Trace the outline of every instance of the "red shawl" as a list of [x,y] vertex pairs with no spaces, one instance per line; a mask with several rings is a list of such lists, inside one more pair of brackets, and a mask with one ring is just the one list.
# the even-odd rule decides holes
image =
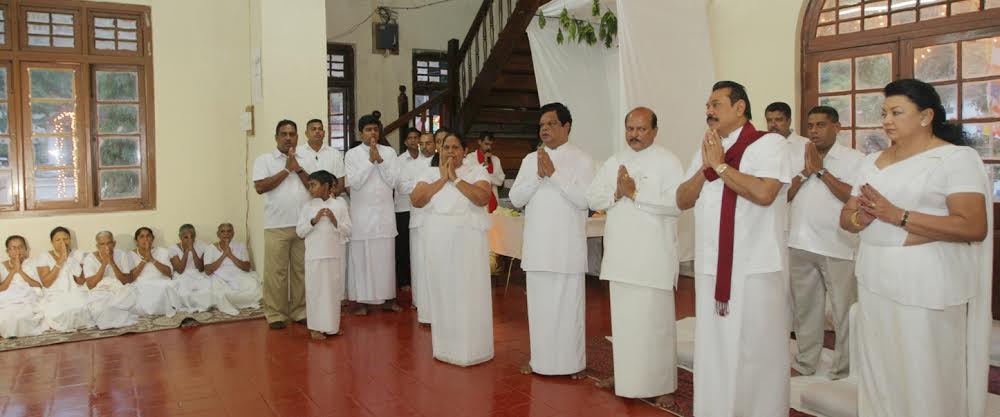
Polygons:
[[[726,316],[728,312],[728,304],[731,294],[731,283],[733,263],[735,216],[735,212],[738,195],[726,185],[723,192],[720,219],[718,257],[717,262],[717,278],[715,291],[716,311],[721,316]],[[745,150],[752,144],[768,132],[762,131],[757,131],[749,121],[743,127],[741,132],[735,143],[726,151],[724,160],[727,165],[736,170],[740,169],[740,163]],[[710,182],[720,178],[712,166],[703,171],[705,178]]]
[[[482,164],[486,163],[486,168],[488,173],[492,174],[494,172],[494,168],[491,157],[487,162],[484,152],[480,149],[477,149],[476,154],[478,162],[482,165]],[[490,199],[488,205],[488,213],[492,213],[498,207],[498,203],[495,195],[491,189],[490,195]]]

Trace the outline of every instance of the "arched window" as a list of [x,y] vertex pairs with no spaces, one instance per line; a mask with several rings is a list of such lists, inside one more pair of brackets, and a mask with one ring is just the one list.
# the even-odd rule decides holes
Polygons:
[[916,78],[934,84],[945,103],[948,119],[961,122],[987,162],[1000,163],[1000,0],[811,0],[807,8],[802,36],[802,99],[800,127],[804,128],[806,112],[815,105],[830,105],[839,111],[843,128],[839,142],[867,153],[888,146],[888,141],[881,128],[880,111],[882,101],[881,88],[890,81],[901,78]]

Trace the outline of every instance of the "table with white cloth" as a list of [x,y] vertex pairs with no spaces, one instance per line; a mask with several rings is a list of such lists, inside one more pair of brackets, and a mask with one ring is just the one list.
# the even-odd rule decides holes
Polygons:
[[[490,215],[491,224],[488,234],[491,252],[514,259],[522,259],[524,217],[495,214]],[[588,253],[588,261],[587,274],[596,276],[600,275],[600,269],[603,253],[603,236],[606,218],[602,217],[588,217],[586,224],[586,229]],[[510,273],[508,269],[508,282]]]

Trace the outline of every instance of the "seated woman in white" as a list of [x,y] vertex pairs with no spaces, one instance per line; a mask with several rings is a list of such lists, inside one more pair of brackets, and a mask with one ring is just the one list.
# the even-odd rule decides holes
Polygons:
[[116,243],[111,232],[103,231],[96,235],[97,251],[89,253],[84,257],[83,268],[87,286],[89,290],[87,307],[100,330],[130,326],[138,322],[137,293],[134,286],[129,284],[135,280],[130,273],[133,268],[130,258],[126,252],[115,249]]
[[212,280],[205,273],[203,258],[207,245],[197,239],[195,227],[190,224],[184,224],[178,229],[180,242],[169,247],[170,255],[170,261],[173,266],[177,292],[180,297],[179,311],[191,313],[205,311],[215,305],[223,314],[236,315],[238,311],[223,294],[213,290]]
[[225,297],[234,307],[242,309],[259,307],[259,303],[262,295],[260,282],[257,278],[257,274],[253,271],[246,246],[241,243],[232,241],[235,233],[232,224],[224,223],[218,227],[217,234],[219,241],[207,248],[204,255],[205,271],[215,282],[213,284],[216,291],[222,291]]
[[68,332],[93,327],[94,321],[86,307],[88,298],[88,293],[82,267],[84,252],[70,249],[71,235],[69,229],[59,226],[50,231],[50,239],[53,250],[42,253],[34,262],[44,290],[41,305],[46,324],[52,329],[62,332]]
[[28,251],[25,239],[17,234],[6,238],[5,244],[9,259],[0,264],[0,336],[5,338],[31,336],[39,335],[48,329],[44,319],[39,303],[41,295],[41,284],[37,279],[35,270],[28,262]]
[[147,227],[140,227],[135,233],[136,250],[128,252],[130,263],[135,266],[130,273],[133,278],[133,284],[136,288],[139,313],[147,315],[163,315],[172,318],[176,313],[176,306],[180,304],[180,298],[176,291],[176,284],[172,279],[172,271],[169,261],[169,251],[164,248],[153,248],[155,237],[151,229]]
[[411,195],[412,206],[423,209],[423,244],[427,261],[426,285],[430,286],[430,300],[433,317],[432,344],[434,358],[460,366],[470,366],[490,360],[494,357],[491,285],[489,266],[489,252],[486,234],[489,224],[486,208],[492,192],[486,170],[480,165],[463,163],[467,148],[458,136],[450,133],[445,139],[440,153],[431,163],[440,169],[425,170]]

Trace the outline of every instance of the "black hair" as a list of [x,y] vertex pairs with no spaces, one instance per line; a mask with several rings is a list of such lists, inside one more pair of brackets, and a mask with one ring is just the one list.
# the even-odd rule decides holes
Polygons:
[[839,123],[839,114],[835,108],[828,106],[816,106],[811,109],[808,113],[808,115],[819,114],[823,114],[827,116],[831,121],[835,123]]
[[309,180],[314,180],[324,185],[332,185],[337,179],[335,175],[325,170],[317,170],[308,176]]
[[484,132],[479,139],[481,141],[488,140],[496,142],[496,138],[493,132]]
[[[458,133],[453,133],[449,132],[442,142],[442,149],[444,145],[448,138],[453,136],[458,139],[463,149],[468,149],[468,146],[464,138],[457,134]],[[440,167],[440,157],[441,153],[439,152],[432,157],[430,164],[433,167]]]
[[434,133],[435,138],[439,133],[443,132],[450,135],[451,131],[449,128],[445,127],[441,126],[443,127],[439,127]]
[[377,125],[379,129],[380,135],[382,128],[382,124],[379,118],[371,114],[369,114],[361,117],[358,122],[358,128],[359,132],[363,132],[365,127],[369,125]]
[[52,240],[57,233],[62,232],[66,233],[67,235],[72,236],[71,232],[66,228],[62,226],[56,226],[50,233],[50,240]]
[[745,88],[737,82],[725,80],[717,82],[713,85],[712,90],[713,92],[721,89],[728,88],[729,90],[729,94],[730,104],[734,106],[737,101],[743,100],[745,104],[745,108],[744,115],[747,120],[752,120],[751,104]]
[[27,243],[24,237],[23,237],[19,235],[10,235],[5,241],[5,248],[9,248],[12,241],[16,240],[20,240],[27,248]]
[[558,119],[561,125],[565,125],[568,123],[572,123],[572,117],[569,109],[563,104],[559,102],[555,102],[549,103],[541,107],[540,112],[543,115],[548,112],[555,111]]
[[277,123],[275,130],[275,136],[278,136],[281,128],[284,126],[289,125],[293,127],[296,131],[297,133],[297,124],[293,121],[287,119],[283,119]]
[[309,120],[306,124],[307,129],[308,127],[308,126],[314,123],[318,123],[322,126],[321,127],[323,126],[323,122],[321,119],[317,119],[316,118]]
[[790,107],[787,103],[783,102],[775,102],[768,105],[765,109],[765,113],[773,112],[778,111],[782,112],[787,119],[791,120],[792,116]]
[[134,240],[137,240],[141,232],[145,230],[149,232],[150,236],[154,238],[155,240],[155,235],[151,229],[147,227],[143,226],[144,227],[140,227],[135,231],[134,236]]
[[[658,121],[658,119],[656,113],[650,109],[646,108],[643,108],[649,111],[651,115],[651,126],[653,129],[657,129]],[[640,108],[636,108],[636,109],[631,110],[625,115],[626,126],[627,128],[627,122],[629,118],[633,112],[639,109]]]
[[932,109],[934,116],[931,124],[933,135],[955,145],[971,145],[960,124],[948,123],[946,119],[946,113],[939,95],[933,86],[922,81],[914,79],[900,79],[887,84],[884,88],[884,94],[886,98],[894,96],[904,96],[914,103],[919,110]]

